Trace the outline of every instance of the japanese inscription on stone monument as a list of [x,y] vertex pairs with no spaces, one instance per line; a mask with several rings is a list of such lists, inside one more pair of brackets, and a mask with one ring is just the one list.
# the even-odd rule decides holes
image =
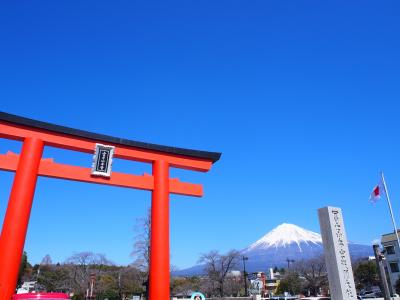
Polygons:
[[349,252],[347,239],[343,221],[342,213],[340,208],[330,207],[326,207],[318,210],[319,219],[326,263],[327,267],[330,290],[332,299],[335,300],[346,300],[357,299]]

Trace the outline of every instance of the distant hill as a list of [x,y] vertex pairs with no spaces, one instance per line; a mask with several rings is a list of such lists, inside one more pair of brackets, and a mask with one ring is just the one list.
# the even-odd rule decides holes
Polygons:
[[[288,224],[284,223],[276,227],[261,238],[246,248],[241,251],[241,254],[249,258],[246,262],[246,269],[248,272],[265,271],[271,267],[287,267],[287,258],[295,261],[306,260],[323,255],[322,239],[320,234],[313,232],[292,224]],[[357,259],[373,255],[372,246],[365,245],[349,242],[349,249],[352,259]],[[202,265],[197,265],[190,268],[175,272],[174,275],[181,276],[199,275],[204,273]],[[242,265],[237,269],[242,269]]]

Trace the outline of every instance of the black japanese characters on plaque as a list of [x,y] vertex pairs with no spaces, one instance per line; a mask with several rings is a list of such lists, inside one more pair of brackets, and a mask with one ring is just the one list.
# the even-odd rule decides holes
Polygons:
[[92,171],[91,174],[94,175],[99,176],[110,177],[111,175],[111,170],[112,160],[114,152],[115,147],[100,144],[96,144],[95,153],[93,159]]

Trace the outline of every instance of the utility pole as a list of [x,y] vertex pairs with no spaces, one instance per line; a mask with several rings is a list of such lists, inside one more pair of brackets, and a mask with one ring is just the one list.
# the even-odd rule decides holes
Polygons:
[[120,300],[122,300],[121,284],[121,271],[119,271],[118,276],[118,284],[119,296]]
[[89,295],[89,299],[95,299],[94,287],[95,283],[96,275],[97,274],[93,273],[90,275],[90,279],[89,292],[90,290],[88,297]]
[[243,264],[243,272],[244,280],[245,294],[246,298],[248,294],[247,287],[247,275],[245,267],[245,261],[248,260],[248,257],[242,256]]
[[37,271],[36,282],[34,287],[36,294],[38,291],[38,286],[40,271],[40,264]]
[[378,270],[379,278],[381,282],[383,290],[383,295],[385,300],[391,300],[391,297],[388,284],[384,267],[383,263],[384,255],[380,252],[379,245],[374,244],[376,245],[373,245],[373,249]]

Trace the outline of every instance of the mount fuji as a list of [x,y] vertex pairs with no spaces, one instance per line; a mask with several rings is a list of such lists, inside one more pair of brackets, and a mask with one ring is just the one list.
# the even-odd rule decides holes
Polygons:
[[[319,256],[323,254],[323,248],[321,235],[292,224],[283,223],[272,230],[251,245],[240,251],[241,255],[248,257],[246,264],[246,268],[247,272],[265,271],[269,268],[278,267],[287,267],[287,260],[298,261],[311,259]],[[373,255],[372,246],[365,245],[349,242],[349,249],[352,260],[370,256]],[[178,271],[176,275],[193,275],[202,273],[203,266],[195,266],[188,269]]]
[[[264,270],[269,267],[287,267],[287,259],[297,261],[306,260],[323,255],[323,248],[321,235],[292,224],[283,223],[240,252],[249,258],[247,262],[249,271]],[[349,242],[348,246],[352,259],[357,259],[374,255],[371,246]]]

